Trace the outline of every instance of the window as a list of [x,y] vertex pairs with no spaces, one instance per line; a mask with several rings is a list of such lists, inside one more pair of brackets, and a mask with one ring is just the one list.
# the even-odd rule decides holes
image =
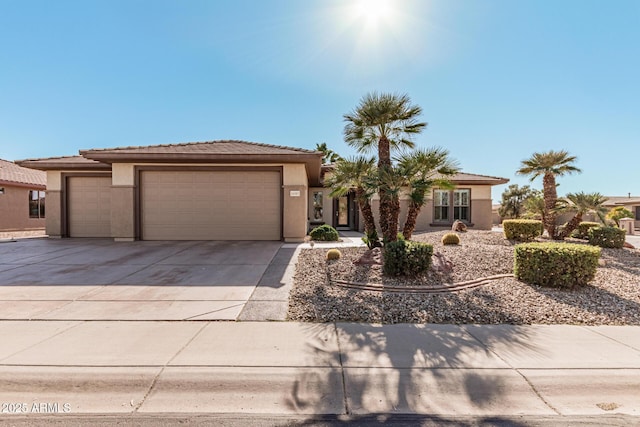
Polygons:
[[43,191],[29,190],[29,218],[45,218],[45,192]]
[[4,194],[5,190],[3,187],[0,187],[0,194]]
[[434,220],[440,222],[449,222],[449,204],[450,198],[449,191],[443,190],[435,190],[434,195],[434,208],[435,206]]
[[470,209],[470,190],[467,189],[463,190],[453,190],[453,198],[454,220],[470,221],[470,217],[469,213]]
[[452,222],[455,220],[460,220],[470,222],[470,189],[460,189],[451,191],[445,190],[434,190],[434,222]]
[[320,191],[314,191],[313,194],[313,219],[317,221],[321,221],[323,217],[323,193]]

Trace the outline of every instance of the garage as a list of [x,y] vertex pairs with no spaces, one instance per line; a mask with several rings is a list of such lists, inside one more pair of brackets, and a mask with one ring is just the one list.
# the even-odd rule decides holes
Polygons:
[[69,237],[111,237],[111,176],[68,176],[67,181],[67,220]]
[[145,240],[281,240],[282,207],[281,194],[281,171],[278,169],[252,170],[141,170],[140,175],[140,220],[141,238]]

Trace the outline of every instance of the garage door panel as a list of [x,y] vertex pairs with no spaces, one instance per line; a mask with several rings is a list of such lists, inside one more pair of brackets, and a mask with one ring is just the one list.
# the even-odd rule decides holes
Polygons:
[[143,171],[141,175],[142,200],[142,238],[149,240],[280,240],[281,232],[281,186],[280,172],[276,171]]
[[70,237],[111,237],[111,177],[67,177],[67,197],[68,233]]

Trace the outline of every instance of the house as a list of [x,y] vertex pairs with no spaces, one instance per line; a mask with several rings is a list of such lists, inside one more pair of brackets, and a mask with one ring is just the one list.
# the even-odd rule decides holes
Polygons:
[[46,174],[41,171],[26,168],[9,161],[0,159],[0,232],[31,231],[45,230],[45,200]]
[[[322,153],[310,150],[240,141],[213,141],[151,146],[82,150],[79,156],[24,160],[19,162],[22,166],[47,171],[47,233],[53,237],[111,237],[118,241],[143,240],[283,240],[287,242],[298,242],[304,239],[310,225],[324,223],[352,229],[361,229],[359,216],[352,193],[332,201],[328,189],[322,187],[322,173],[329,172],[321,166]],[[434,207],[431,200],[419,218],[419,227],[447,226],[456,218],[461,217],[477,228],[491,228],[491,185],[507,182],[503,179],[461,173],[455,180],[460,188],[451,192],[435,192],[438,201]],[[408,202],[403,200],[404,213]]]
[[[433,189],[426,203],[422,208],[416,222],[416,231],[424,231],[450,228],[455,220],[461,220],[473,229],[488,230],[492,229],[492,209],[491,186],[508,183],[508,179],[467,173],[460,173],[448,179],[457,186],[454,190]],[[364,222],[355,199],[355,192],[351,192],[345,196],[333,199],[329,197],[329,188],[310,188],[309,206],[310,220],[311,226],[323,223],[329,224],[339,229],[364,230]],[[400,212],[399,219],[401,228],[405,221],[409,204],[409,195],[405,193],[400,196]],[[377,194],[372,197],[371,203],[376,223],[379,225],[379,198]],[[333,165],[322,165],[322,178],[328,177],[332,173]]]
[[640,197],[632,197],[629,192],[628,196],[624,196],[620,197],[616,196],[611,197],[607,197],[607,201],[602,205],[610,209],[620,206],[622,206],[632,212],[634,216],[636,229],[640,228]]

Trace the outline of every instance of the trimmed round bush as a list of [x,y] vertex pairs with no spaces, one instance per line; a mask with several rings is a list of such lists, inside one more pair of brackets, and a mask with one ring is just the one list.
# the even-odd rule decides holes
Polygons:
[[341,255],[341,252],[337,249],[331,249],[327,252],[326,256],[327,260],[336,260],[340,259]]
[[329,225],[324,224],[313,229],[310,233],[310,237],[314,240],[319,241],[339,241],[339,236],[337,230]]
[[503,230],[505,238],[511,240],[523,241],[524,242],[530,241],[542,235],[543,229],[542,221],[536,220],[515,219],[503,220]]
[[617,227],[594,227],[588,230],[588,240],[591,245],[598,246],[604,248],[623,248],[626,239],[626,235],[625,231]]
[[601,252],[600,248],[581,244],[559,243],[554,242],[544,243],[533,242],[516,245],[514,252],[514,274],[516,278],[530,284],[552,287],[572,288],[577,285],[585,285],[594,278]]
[[427,271],[431,265],[431,258],[433,254],[433,246],[426,243],[402,240],[386,243],[384,249],[384,258],[383,270],[385,275],[397,276],[401,275],[412,276],[420,274]]
[[443,236],[441,240],[442,244],[447,245],[456,245],[460,244],[460,239],[458,235],[454,233],[448,233]]
[[593,222],[583,221],[578,226],[576,230],[571,233],[571,237],[587,240],[588,238],[588,232],[590,228],[601,226],[601,224],[597,222]]

